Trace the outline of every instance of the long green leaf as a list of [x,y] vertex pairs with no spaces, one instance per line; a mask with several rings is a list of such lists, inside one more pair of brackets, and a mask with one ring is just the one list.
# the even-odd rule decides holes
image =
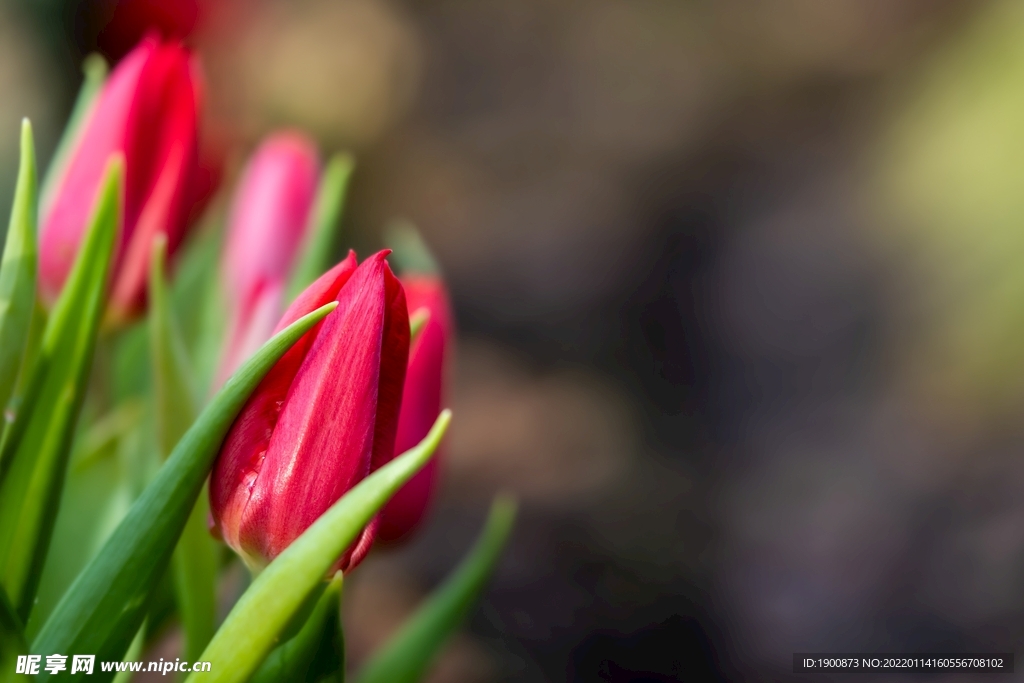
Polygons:
[[41,348],[28,384],[28,393],[0,449],[0,581],[23,622],[28,620],[55,522],[79,409],[84,396],[104,305],[109,266],[120,219],[120,201],[123,178],[123,159],[117,157],[108,164],[88,229],[71,272],[44,331]]
[[[164,572],[225,435],[238,412],[264,375],[294,342],[337,306],[332,302],[301,318],[271,339],[235,373],[179,442],[155,478],[136,501],[99,553],[82,571],[57,606],[31,645],[33,653],[95,653],[97,660],[113,661],[121,658],[143,620],[148,602]],[[97,672],[95,680],[109,680],[110,676]]]
[[154,391],[154,405],[157,422],[157,439],[162,456],[168,456],[178,441],[195,419],[197,412],[197,393],[190,364],[188,360],[177,322],[171,309],[165,276],[166,238],[162,235],[154,239],[149,276],[149,335]]
[[[162,457],[167,457],[195,418],[198,409],[193,374],[171,306],[165,276],[166,240],[162,236],[154,241],[149,277],[149,326],[154,398],[157,426],[157,439]],[[186,637],[185,657],[196,660],[215,631],[216,597],[217,548],[206,528],[208,497],[200,494],[188,519],[173,557],[173,571],[176,597]]]
[[[121,661],[138,661],[144,646],[147,627],[147,622],[144,621],[132,641],[125,655]],[[113,683],[129,683],[133,677],[133,672],[129,671],[123,671],[117,673],[113,680]]]
[[310,676],[310,670],[320,650],[333,654],[330,673],[340,671],[343,666],[343,644],[340,639],[341,632],[339,610],[343,579],[341,572],[337,572],[300,630],[296,635],[273,650],[248,683],[299,683],[310,679],[317,680],[319,676]]
[[444,435],[451,418],[451,411],[443,410],[426,438],[416,446],[368,476],[331,507],[260,574],[234,607],[200,659],[211,662],[211,672],[190,675],[186,683],[241,683],[249,678],[273,648],[285,627],[310,594],[324,578],[331,567],[377,512],[405,482],[427,463]]
[[0,683],[6,683],[23,677],[15,674],[16,669],[17,657],[26,653],[27,649],[24,637],[22,624],[8,600],[5,592],[0,588]]
[[70,460],[60,506],[31,616],[26,625],[26,639],[32,641],[77,575],[96,554],[124,516],[141,490],[142,469],[152,458],[141,458],[140,441],[145,429],[145,406],[138,400],[122,404],[94,422],[77,436]]
[[213,211],[178,251],[174,279],[170,294],[175,317],[179,324],[201,397],[206,396],[219,359],[227,317],[218,264],[223,240],[223,211]]
[[333,157],[325,170],[318,188],[316,200],[311,211],[305,239],[288,284],[286,300],[291,301],[326,270],[330,262],[336,227],[343,210],[346,191],[354,166],[354,159],[349,154],[338,154]]
[[0,272],[0,406],[6,406],[13,390],[25,352],[27,338],[35,304],[37,195],[35,155],[31,125],[26,118],[21,125],[21,157],[18,177]]
[[48,211],[60,181],[68,164],[70,156],[93,109],[98,95],[104,84],[108,73],[108,65],[102,56],[94,53],[86,57],[82,65],[84,79],[60,140],[49,164],[42,185],[40,205],[44,213]]
[[499,497],[494,502],[484,529],[474,548],[445,582],[401,628],[397,634],[376,653],[364,667],[358,679],[358,683],[412,683],[420,680],[443,644],[469,613],[493,570],[512,528],[516,512],[516,503],[509,497]]

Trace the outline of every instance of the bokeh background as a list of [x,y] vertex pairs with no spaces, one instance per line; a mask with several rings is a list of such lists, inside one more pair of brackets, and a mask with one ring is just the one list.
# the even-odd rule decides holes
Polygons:
[[521,523],[481,606],[438,663],[431,682],[790,680],[793,651],[1011,651],[1024,635],[1024,210],[1024,5],[1014,0],[783,0],[767,3],[660,0],[191,0],[1,0],[0,5],[0,209],[5,216],[13,186],[20,116],[33,118],[42,160],[49,157],[78,87],[82,57],[95,49],[116,60],[152,21],[196,46],[207,78],[205,140],[222,155],[226,191],[252,145],[273,128],[298,125],[317,137],[325,153],[351,149],[359,161],[343,225],[343,242],[365,253],[380,246],[386,225],[402,217],[418,224],[449,278],[460,329],[452,437],[440,495],[426,526],[410,546],[375,552],[346,586],[347,639],[354,667],[399,624],[472,543],[493,492],[511,489],[522,501]]

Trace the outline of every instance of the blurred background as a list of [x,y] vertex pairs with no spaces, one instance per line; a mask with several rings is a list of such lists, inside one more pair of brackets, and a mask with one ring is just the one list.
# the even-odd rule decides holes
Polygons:
[[521,520],[488,593],[430,681],[790,681],[793,651],[1011,651],[1024,635],[1024,342],[1024,4],[1008,0],[782,0],[774,3],[589,0],[335,0],[0,0],[0,210],[6,216],[13,188],[20,116],[32,117],[42,160],[50,155],[81,80],[81,58],[96,49],[116,61],[150,24],[195,46],[207,78],[205,140],[224,157],[223,193],[259,137],[280,126],[301,126],[319,139],[324,154],[350,149],[359,160],[341,238],[367,255],[396,217],[417,223],[450,281],[460,330],[452,439],[439,498],[424,529],[409,546],[376,551],[345,587],[346,636],[353,666],[385,639],[470,546],[494,491],[511,489],[523,501]]

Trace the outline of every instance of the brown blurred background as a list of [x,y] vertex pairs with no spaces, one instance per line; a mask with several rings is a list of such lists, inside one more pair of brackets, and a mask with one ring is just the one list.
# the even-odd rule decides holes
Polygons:
[[793,651],[1010,651],[1024,634],[1024,432],[1024,229],[1024,5],[1013,1],[797,0],[763,3],[658,0],[299,1],[5,0],[0,6],[0,210],[10,205],[19,117],[33,117],[43,160],[52,149],[77,87],[81,57],[96,48],[115,59],[139,37],[136,17],[157,8],[166,31],[188,34],[202,58],[207,79],[207,138],[227,152],[226,188],[254,142],[275,126],[299,126],[317,136],[324,151],[353,150],[359,163],[344,224],[344,241],[365,253],[380,246],[384,226],[400,216],[418,224],[450,279],[460,330],[454,431],[441,494],[425,529],[409,547],[374,553],[346,587],[347,642],[354,665],[385,638],[470,546],[493,491],[512,489],[524,502],[521,520],[487,596],[435,670],[432,682],[789,680]]

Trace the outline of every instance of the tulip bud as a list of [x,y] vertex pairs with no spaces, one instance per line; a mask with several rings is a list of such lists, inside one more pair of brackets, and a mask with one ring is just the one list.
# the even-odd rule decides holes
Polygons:
[[[447,294],[442,280],[435,275],[415,275],[402,278],[410,314],[424,307],[429,313],[429,318],[416,338],[411,344],[394,451],[398,455],[418,444],[428,433],[441,409],[445,392],[447,348],[453,333],[451,313]],[[436,482],[438,463],[444,446],[443,442],[435,457],[394,495],[383,510],[378,535],[382,541],[392,541],[404,537],[415,528],[425,512]]]
[[111,316],[117,320],[128,317],[142,308],[152,240],[158,234],[166,235],[170,252],[180,243],[193,202],[197,160],[197,115],[199,103],[199,82],[189,53],[179,45],[148,38],[123,59],[104,85],[91,114],[83,127],[49,206],[43,207],[40,242],[40,288],[44,301],[51,305],[59,294],[79,249],[107,161],[116,152],[125,157],[124,218],[115,257],[110,304]]
[[[339,307],[295,344],[268,373],[243,408],[226,437],[210,478],[210,500],[214,531],[253,568],[261,568],[281,552],[347,491],[394,456],[396,429],[409,348],[409,321],[403,288],[386,263],[386,250],[357,266],[354,253],[307,288],[286,311],[277,329],[335,299]],[[339,560],[338,569],[349,570],[365,556],[375,536],[376,523],[371,523]]]
[[231,316],[217,384],[222,384],[240,364],[269,339],[282,311],[284,291],[307,227],[318,184],[319,164],[315,145],[300,133],[284,132],[272,135],[262,143],[248,164],[235,195],[230,216],[223,269],[225,294]]

